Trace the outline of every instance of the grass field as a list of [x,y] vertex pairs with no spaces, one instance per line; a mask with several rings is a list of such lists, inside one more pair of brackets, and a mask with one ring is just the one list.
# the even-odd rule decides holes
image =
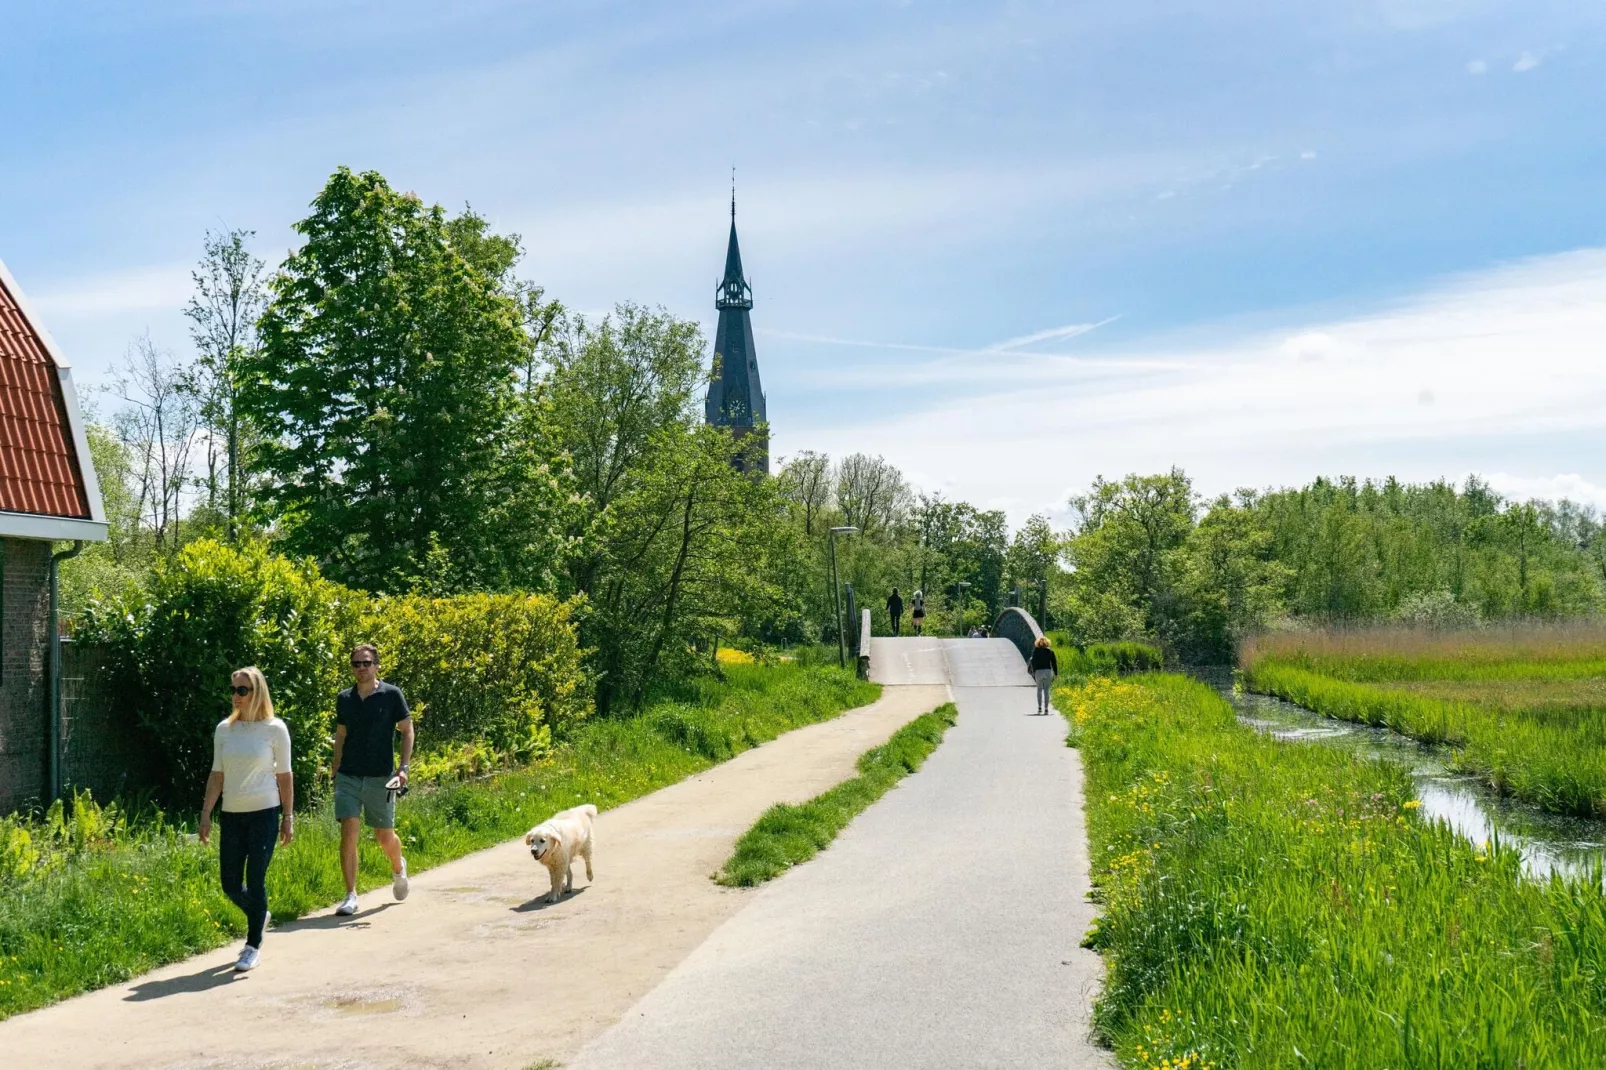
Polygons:
[[1456,750],[1455,766],[1485,778],[1495,789],[1554,812],[1606,818],[1606,633],[1582,627],[1514,629],[1461,635],[1399,632],[1313,633],[1264,639],[1247,646],[1242,657],[1245,685],[1256,691],[1276,695],[1325,715],[1387,727],[1424,741],[1450,743]]
[[1324,747],[1285,745],[1238,724],[1228,703],[1207,685],[1174,676],[1140,676],[1121,681],[1099,679],[1055,692],[1084,760],[1090,846],[1102,914],[1090,942],[1107,958],[1108,978],[1096,1012],[1097,1029],[1126,1066],[1150,1068],[1470,1067],[1597,1068],[1606,1049],[1606,903],[1597,881],[1526,881],[1513,851],[1469,845],[1445,826],[1416,819],[1407,771]]
[[[243,936],[243,918],[218,889],[216,848],[202,848],[186,828],[149,813],[135,819],[91,805],[77,808],[57,822],[0,824],[0,1018],[87,990],[118,983],[146,970]],[[723,682],[706,681],[688,701],[655,703],[634,719],[588,721],[544,763],[474,781],[415,791],[400,805],[397,826],[414,873],[522,833],[557,810],[586,800],[606,809],[665,786],[789,730],[874,700],[880,689],[837,669],[731,665]],[[270,910],[279,919],[293,918],[337,901],[344,891],[338,865],[338,830],[327,810],[298,814],[296,841],[276,853],[269,876]],[[364,838],[360,884],[365,889],[389,882],[389,865],[369,839]]]
[[884,744],[866,752],[857,760],[858,775],[801,804],[777,804],[765,812],[737,842],[732,854],[715,879],[723,885],[749,887],[758,885],[813,857],[831,843],[852,820],[908,774],[917,771],[957,719],[957,708],[950,702],[905,724]]

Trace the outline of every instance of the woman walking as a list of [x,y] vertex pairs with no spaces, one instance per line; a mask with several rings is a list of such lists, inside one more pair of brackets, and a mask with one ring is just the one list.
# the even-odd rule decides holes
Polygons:
[[268,910],[265,877],[277,840],[287,846],[293,838],[293,783],[290,739],[286,723],[276,717],[266,681],[257,667],[249,666],[232,673],[230,689],[233,713],[214,730],[214,763],[207,782],[198,833],[202,844],[210,843],[212,810],[222,796],[220,874],[223,891],[246,915],[248,934],[234,969],[245,972],[257,966]]
[[1038,709],[1038,715],[1047,715],[1050,711],[1051,685],[1057,673],[1057,658],[1047,637],[1039,637],[1035,643],[1029,664],[1029,672],[1036,682]]
[[923,634],[923,624],[925,615],[923,591],[917,589],[913,594],[911,600],[911,621],[913,634],[919,636]]

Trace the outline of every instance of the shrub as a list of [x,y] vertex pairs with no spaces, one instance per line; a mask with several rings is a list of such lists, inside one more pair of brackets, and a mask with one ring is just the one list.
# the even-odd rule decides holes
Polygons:
[[473,771],[487,764],[486,747],[496,762],[539,757],[548,750],[553,738],[589,715],[591,694],[573,622],[581,601],[526,594],[476,594],[442,598],[399,596],[374,599],[366,609],[357,641],[373,642],[380,648],[384,679],[401,687],[418,722],[418,745],[425,772],[445,773],[466,762]]
[[1050,634],[1059,660],[1062,674],[1089,676],[1095,675],[1112,676],[1130,673],[1160,671],[1163,667],[1165,657],[1159,648],[1149,644],[1135,641],[1115,641],[1091,643],[1081,646],[1073,645],[1065,632],[1057,631]]
[[106,646],[113,693],[125,695],[130,712],[153,733],[169,766],[161,795],[167,803],[194,806],[211,765],[213,729],[231,710],[226,690],[231,671],[247,664],[259,666],[270,685],[277,714],[286,721],[291,734],[298,795],[304,796],[319,782],[314,774],[330,754],[335,693],[343,684],[341,649],[357,618],[360,596],[323,578],[314,565],[273,554],[261,543],[234,548],[201,539],[156,565],[147,588],[92,605],[80,630],[80,638]]

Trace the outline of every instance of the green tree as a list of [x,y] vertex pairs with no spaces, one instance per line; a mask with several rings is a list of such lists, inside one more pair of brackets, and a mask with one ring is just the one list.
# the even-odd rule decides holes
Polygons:
[[249,445],[242,436],[237,403],[239,369],[245,357],[257,348],[257,322],[265,301],[262,277],[265,263],[251,253],[246,243],[255,233],[248,230],[228,230],[222,233],[206,232],[201,263],[191,274],[196,289],[186,309],[198,355],[193,371],[193,388],[199,401],[199,414],[205,435],[205,473],[203,479],[208,509],[225,516],[229,538],[236,539],[244,505],[242,457]]
[[593,650],[599,678],[597,701],[602,712],[638,703],[654,679],[675,679],[692,669],[692,647],[739,633],[745,621],[772,619],[786,596],[775,580],[788,526],[779,522],[785,508],[773,481],[738,473],[731,463],[737,449],[728,432],[702,425],[694,398],[703,381],[703,339],[695,324],[625,304],[599,323],[567,318],[554,334],[545,438],[569,460],[579,505],[572,517],[564,587],[588,598],[589,612],[582,622],[582,642]]
[[527,363],[530,346],[522,308],[493,271],[507,257],[505,246],[491,252],[481,227],[457,224],[477,239],[464,256],[453,245],[454,228],[443,210],[392,189],[380,174],[339,169],[329,180],[296,230],[304,240],[271,282],[271,300],[259,323],[261,346],[242,355],[238,405],[261,436],[255,458],[263,478],[262,503],[291,552],[315,556],[335,578],[374,589],[404,587],[426,571],[431,548],[442,547],[467,579],[487,568],[488,518],[496,513],[525,458],[507,458],[508,429],[518,416],[516,375]]
[[1194,500],[1190,481],[1179,468],[1166,474],[1150,476],[1129,475],[1117,483],[1098,478],[1088,494],[1071,499],[1081,521],[1069,549],[1076,569],[1067,606],[1086,639],[1123,638],[1142,633],[1166,640],[1173,638],[1183,615],[1177,584],[1182,563],[1179,553],[1194,525]]
[[1271,537],[1249,510],[1234,507],[1225,496],[1218,498],[1183,543],[1179,590],[1186,612],[1180,644],[1185,659],[1207,663],[1232,662],[1239,642],[1262,629],[1282,608],[1281,593],[1287,584],[1289,569],[1270,558]]

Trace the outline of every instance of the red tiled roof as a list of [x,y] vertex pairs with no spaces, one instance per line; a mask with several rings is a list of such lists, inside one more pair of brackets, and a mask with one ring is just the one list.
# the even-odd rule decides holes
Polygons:
[[54,363],[33,326],[28,321],[13,296],[0,279],[0,511],[89,519],[90,513]]

